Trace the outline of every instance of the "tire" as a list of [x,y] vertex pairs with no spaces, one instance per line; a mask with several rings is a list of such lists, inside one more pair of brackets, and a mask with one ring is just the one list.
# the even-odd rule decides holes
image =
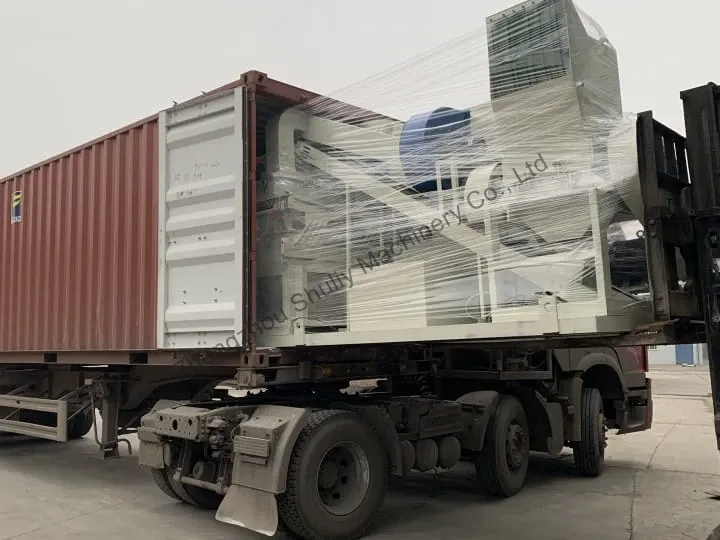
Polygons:
[[720,540],[720,526],[717,526],[709,535],[706,540]]
[[94,409],[88,408],[71,419],[68,424],[67,436],[68,440],[75,440],[83,437],[89,433],[92,428],[94,420]]
[[521,402],[515,397],[506,395],[501,398],[488,424],[485,442],[482,450],[475,455],[475,462],[478,487],[488,495],[500,497],[510,497],[522,490],[527,473],[530,447],[529,429],[525,412]]
[[[224,496],[218,493],[195,486],[184,484],[181,485],[190,500],[190,504],[199,508],[209,510],[217,510],[222,502]],[[172,488],[175,488],[174,483]]]
[[[218,493],[199,487],[186,484],[174,479],[174,473],[180,452],[180,448],[175,444],[172,450],[173,457],[173,461],[172,465],[161,470],[163,475],[153,472],[153,478],[163,492],[172,497],[191,505],[202,509],[213,510],[218,509],[224,497]],[[185,444],[193,444],[189,442]]]
[[598,389],[592,388],[585,388],[582,393],[581,414],[581,441],[573,445],[573,456],[576,469],[581,476],[599,477],[604,468],[605,446],[606,448],[605,426],[602,397]]
[[160,489],[164,493],[171,498],[181,502],[184,502],[182,498],[173,490],[171,486],[168,478],[166,469],[156,469],[154,467],[151,471],[151,475],[156,484]]
[[280,521],[294,534],[305,540],[351,540],[362,536],[371,525],[384,501],[389,477],[386,451],[379,438],[373,429],[352,413],[343,411],[318,411],[310,416],[292,451],[287,478],[286,491],[278,496],[278,506]]

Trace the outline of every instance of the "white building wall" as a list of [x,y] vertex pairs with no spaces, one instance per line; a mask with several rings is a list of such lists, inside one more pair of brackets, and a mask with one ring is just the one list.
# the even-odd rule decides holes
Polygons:
[[[648,357],[650,366],[667,365],[672,365],[676,364],[676,347],[673,345],[660,345],[658,346],[648,346]],[[695,365],[707,365],[708,359],[707,344],[697,344],[693,346],[693,360]]]
[[665,365],[672,365],[676,364],[676,353],[674,345],[658,345],[656,346],[652,345],[648,347],[648,358],[650,366]]
[[694,357],[696,365],[708,365],[708,357],[707,344],[703,343],[704,344],[698,344],[694,345]]

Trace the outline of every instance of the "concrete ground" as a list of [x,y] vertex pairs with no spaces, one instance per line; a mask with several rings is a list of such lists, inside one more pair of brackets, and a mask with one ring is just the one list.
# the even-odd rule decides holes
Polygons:
[[[655,401],[655,425],[652,431],[612,438],[608,451],[608,469],[600,479],[582,479],[574,476],[570,459],[535,458],[525,490],[510,500],[492,501],[473,493],[469,478],[472,472],[468,467],[438,478],[419,476],[392,488],[377,523],[366,538],[381,539],[456,540],[463,539],[512,540],[519,539],[646,540],[705,539],[720,522],[720,502],[708,497],[706,490],[720,489],[720,453],[715,449],[708,372],[702,368],[669,368],[653,370]],[[98,460],[91,434],[85,439],[64,445],[46,442],[7,440],[0,443],[0,540],[83,540],[141,538],[184,540],[225,540],[258,539],[263,537],[214,521],[212,512],[201,511],[165,498],[133,456],[106,463]]]

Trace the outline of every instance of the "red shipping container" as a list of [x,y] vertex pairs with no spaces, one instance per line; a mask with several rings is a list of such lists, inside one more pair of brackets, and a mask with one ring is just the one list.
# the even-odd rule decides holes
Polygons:
[[[39,362],[128,363],[129,355],[102,354],[112,352],[153,351],[158,349],[158,294],[158,223],[160,142],[159,113],[0,180],[0,353],[0,362]],[[250,70],[237,80],[180,105],[197,105],[201,109],[208,98],[246,87],[243,123],[246,170],[242,183],[248,209],[255,209],[257,158],[263,148],[264,124],[258,120],[255,99],[259,95],[283,106],[292,106],[319,97],[314,93],[270,79],[265,74]],[[244,270],[241,304],[248,324],[254,323],[256,292],[254,284],[255,214],[248,212]]]
[[0,181],[0,235],[2,254],[0,261],[0,351],[147,350],[155,347],[155,333],[158,171],[157,163],[158,143],[157,117],[152,117],[75,149]]
[[[159,349],[200,349],[212,347],[206,321],[225,315],[219,334],[239,335],[238,329],[255,325],[257,294],[255,278],[257,161],[265,151],[265,127],[269,119],[283,109],[313,100],[314,112],[331,118],[338,107],[367,121],[381,116],[275,80],[257,71],[249,71],[238,80],[97,139],[0,180],[0,363],[166,363],[173,360]],[[178,235],[178,214],[170,215],[177,207],[177,194],[168,183],[169,175],[179,175],[165,166],[198,167],[194,160],[219,153],[236,164],[233,174],[243,201],[243,235],[234,239],[238,244],[235,258],[242,257],[238,278],[231,274],[233,302],[229,312],[217,314],[207,310],[207,299],[177,298],[188,293],[177,281],[178,260],[187,257],[187,250],[158,249],[159,238],[177,245],[168,235]],[[193,141],[205,121],[208,135],[226,136],[227,126],[219,129],[214,117],[231,94],[235,95],[232,127],[237,137],[203,149],[185,165],[186,154],[170,157],[182,139]],[[180,275],[196,291],[205,285],[202,279]],[[174,298],[168,297],[167,280],[172,281]],[[197,122],[188,133],[184,122]],[[172,225],[167,231],[169,214]]]

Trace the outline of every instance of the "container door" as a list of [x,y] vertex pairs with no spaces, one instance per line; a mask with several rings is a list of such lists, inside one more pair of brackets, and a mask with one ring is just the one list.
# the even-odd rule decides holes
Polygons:
[[244,162],[243,119],[245,88],[240,88],[165,111],[160,115],[159,154],[159,205],[158,345],[162,349],[190,349],[239,346],[244,322],[243,257],[243,198]]

